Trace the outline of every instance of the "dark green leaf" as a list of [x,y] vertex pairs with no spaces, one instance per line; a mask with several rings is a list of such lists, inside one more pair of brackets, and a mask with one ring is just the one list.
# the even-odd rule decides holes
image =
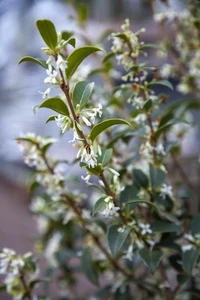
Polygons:
[[98,285],[98,272],[96,264],[92,260],[91,254],[90,253],[88,249],[85,249],[81,258],[81,266],[86,276],[93,284]]
[[187,121],[183,119],[175,118],[173,119],[172,119],[164,125],[162,127],[158,127],[160,128],[155,132],[155,137],[157,138],[165,131],[170,127],[173,125],[179,124],[181,123],[189,125],[191,124]]
[[115,53],[114,52],[110,52],[105,55],[103,60],[102,63],[106,63],[109,59],[115,56]]
[[102,132],[109,128],[110,127],[115,125],[122,124],[127,125],[131,127],[131,124],[125,120],[116,118],[111,119],[105,120],[99,123],[93,127],[90,133],[88,138],[93,141],[94,141],[97,136]]
[[2,291],[6,291],[6,285],[4,284],[2,285],[0,285],[0,293]]
[[167,80],[162,80],[158,81],[153,81],[148,84],[148,88],[149,87],[156,85],[162,85],[167,87],[171,89],[172,91],[173,89],[173,87],[171,83]]
[[152,231],[156,233],[173,232],[179,232],[181,228],[177,225],[173,223],[166,221],[156,221],[152,223],[151,222],[151,227]]
[[[120,204],[121,206],[126,203],[137,197],[138,192],[138,188],[136,186],[132,185],[130,186],[126,186],[124,190],[121,192],[120,197]],[[134,208],[135,205],[131,205],[131,208]]]
[[79,104],[81,109],[86,105],[89,99],[90,98],[94,88],[94,83],[88,83],[84,81],[82,81],[77,83],[73,91],[72,96],[73,103],[75,108]]
[[151,206],[158,211],[160,210],[151,202],[144,200],[131,200],[133,201],[129,201],[123,205],[135,204],[139,204],[142,203],[147,204]]
[[183,254],[183,267],[187,274],[191,275],[193,267],[194,267],[197,261],[200,254],[200,249],[194,249],[193,247],[193,249],[185,251]]
[[182,274],[178,274],[177,276],[177,280],[180,285],[184,284],[189,278],[190,277]]
[[195,235],[200,233],[200,215],[198,215],[200,214],[196,215],[193,217],[191,227],[192,225],[192,234]]
[[40,34],[44,41],[50,49],[55,50],[55,48],[57,45],[57,35],[55,27],[53,23],[49,20],[43,19],[45,20],[37,20],[36,23],[38,29],[40,33]]
[[148,178],[145,173],[141,172],[143,171],[139,169],[134,169],[133,172],[133,178],[136,185],[140,188],[147,188],[149,183]]
[[102,210],[106,207],[106,203],[105,200],[104,202],[105,198],[106,197],[101,198],[98,200],[97,201],[94,206],[93,209],[93,214],[92,212],[93,216],[98,212],[101,210]]
[[48,279],[35,279],[37,280],[32,280],[29,285],[30,289],[33,289],[35,286],[36,285],[40,283],[44,283],[45,281],[45,283],[51,281]]
[[74,38],[69,38],[71,39],[67,40],[67,44],[69,44],[74,47],[76,46],[76,39]]
[[44,101],[40,104],[38,108],[48,108],[60,114],[67,116],[69,116],[69,111],[67,106],[64,101],[57,97],[52,97],[54,98],[50,98]]
[[165,181],[166,177],[166,173],[159,168],[156,168],[154,167],[150,164],[149,168],[150,172],[150,180],[152,189],[156,189],[156,188],[161,186]]
[[62,39],[67,41],[68,40],[74,35],[74,32],[70,31],[72,32],[66,31],[62,31],[61,35],[62,33]]
[[113,149],[109,148],[111,149],[102,149],[102,152],[101,157],[100,155],[97,159],[98,163],[100,163],[104,166],[106,166],[108,164],[112,157],[113,151]]
[[50,121],[54,121],[57,116],[51,116],[46,120],[46,124],[50,122]]
[[148,100],[147,100],[143,107],[143,108],[147,113],[152,107],[152,105],[153,103],[151,99],[150,99]]
[[140,45],[140,50],[142,50],[148,48],[154,48],[155,49],[160,50],[166,53],[166,52],[163,48],[158,45],[149,43],[150,44],[145,44],[141,46]]
[[108,229],[107,237],[108,241],[109,247],[113,256],[116,256],[119,252],[124,243],[128,236],[131,229],[131,227],[126,227],[124,231],[125,232],[118,232],[119,225],[111,225]]
[[161,251],[157,250],[155,250],[151,251],[147,249],[143,249],[139,251],[139,253],[142,259],[148,268],[150,269],[151,273],[154,273],[156,270],[162,258],[163,254]]
[[164,125],[170,121],[173,117],[173,113],[170,112],[170,113],[165,114],[161,119],[160,123],[159,124],[159,128],[163,127]]
[[26,56],[22,58],[21,58],[19,62],[17,63],[20,64],[23,62],[27,62],[26,61],[32,62],[38,64],[44,68],[47,69],[48,67],[48,66],[45,60],[39,59],[40,58],[35,58],[30,56]]
[[67,60],[68,68],[67,66],[66,72],[66,76],[68,79],[69,80],[83,60],[88,56],[94,53],[95,52],[99,51],[103,51],[104,52],[101,48],[93,46],[84,46],[79,48],[78,48],[71,53]]

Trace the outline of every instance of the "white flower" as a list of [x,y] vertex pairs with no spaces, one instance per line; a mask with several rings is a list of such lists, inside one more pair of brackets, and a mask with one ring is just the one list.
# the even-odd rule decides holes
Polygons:
[[113,203],[109,202],[108,206],[107,207],[102,213],[106,218],[110,216],[111,216],[115,215],[118,210],[120,209],[119,207],[115,207]]
[[62,56],[60,55],[58,55],[58,58],[56,62],[57,68],[63,71],[64,73],[65,71],[65,70],[67,67],[67,62],[63,60]]
[[142,122],[143,124],[146,120],[146,115],[144,114],[139,114],[133,119],[135,123],[136,122],[139,126]]
[[44,83],[54,84],[58,83],[58,75],[57,71],[53,70],[52,71],[52,67],[50,64],[49,67],[46,71],[46,72],[48,76],[49,77],[45,78]]
[[129,249],[126,251],[124,256],[122,257],[129,260],[130,261],[134,260],[133,259],[133,245],[131,245],[127,248]]
[[77,158],[81,157],[81,161],[85,161],[85,162],[89,167],[93,168],[97,165],[97,161],[96,159],[97,155],[95,154],[94,149],[92,145],[87,145],[89,146],[85,146],[81,147],[81,148],[77,154]]
[[171,72],[172,72],[172,65],[168,64],[164,64],[160,71],[160,73],[161,77],[166,78],[168,78],[169,77]]
[[39,91],[38,92],[43,95],[42,98],[44,99],[48,97],[49,97],[49,96],[51,89],[52,88],[47,88],[47,89],[44,93]]
[[66,116],[64,116],[59,114],[55,119],[56,125],[60,128],[62,133],[63,133],[69,130],[71,126],[72,122],[70,118]]
[[124,227],[119,227],[117,231],[120,233],[123,233],[125,229]]
[[158,144],[155,148],[155,150],[157,153],[158,154],[165,156],[166,154],[166,153],[162,144]]
[[82,121],[88,126],[90,126],[95,123],[95,119],[97,116],[97,114],[100,118],[102,115],[102,107],[101,103],[99,103],[97,108],[89,109],[85,109],[80,112],[80,117],[79,115],[80,121]]
[[144,143],[146,144],[142,144],[139,151],[140,155],[144,157],[145,159],[150,160],[153,158],[153,153],[154,147],[148,142]]
[[44,253],[45,256],[48,260],[51,265],[56,266],[57,266],[57,262],[54,255],[58,251],[60,243],[62,237],[60,233],[58,231],[56,234],[55,232],[50,240],[49,240]]
[[184,252],[192,249],[194,247],[190,244],[182,246],[182,251]]
[[151,231],[150,226],[152,225],[148,224],[139,224],[139,227],[142,228],[141,234],[144,235],[148,233],[151,234],[152,233],[152,229]]
[[88,175],[85,176],[87,177],[81,176],[82,181],[83,179],[87,185],[90,185],[91,183],[89,181],[91,177],[92,176],[88,174]]
[[160,195],[162,198],[162,199],[166,199],[166,196],[169,196],[171,198],[173,197],[172,188],[173,187],[164,183],[161,188],[160,191],[161,192]]

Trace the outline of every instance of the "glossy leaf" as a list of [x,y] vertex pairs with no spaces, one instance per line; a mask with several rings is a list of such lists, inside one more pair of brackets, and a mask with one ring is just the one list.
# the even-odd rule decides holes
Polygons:
[[125,120],[116,118],[111,119],[105,120],[99,123],[93,127],[89,135],[89,139],[93,141],[95,140],[95,139],[99,134],[107,129],[112,126],[122,124],[127,125],[131,127],[131,124]]
[[139,254],[142,259],[147,267],[150,269],[151,273],[154,273],[156,270],[162,258],[163,254],[160,250],[155,250],[151,251],[147,249],[143,249],[139,251]]
[[54,121],[57,116],[51,116],[46,120],[46,124],[52,121]]
[[68,40],[74,35],[74,32],[70,31],[72,32],[68,31],[62,31],[61,35],[62,33],[62,39],[67,41]]
[[93,216],[101,210],[103,210],[106,206],[106,202],[104,201],[105,199],[105,197],[103,197],[98,200],[97,201],[94,206],[93,209],[93,214],[92,212]]
[[133,172],[133,178],[136,185],[140,188],[147,188],[149,183],[148,177],[146,175],[141,169],[134,169]]
[[200,214],[196,215],[193,217],[191,227],[192,225],[192,233],[193,235],[200,234],[200,215],[198,215]]
[[179,232],[181,228],[177,225],[171,222],[165,221],[156,221],[151,223],[151,227],[152,231],[156,233],[173,232]]
[[92,259],[91,255],[88,249],[85,249],[81,258],[81,266],[86,276],[93,284],[98,285],[98,275],[97,268],[93,260]]
[[60,114],[67,116],[69,116],[69,111],[67,106],[64,102],[64,101],[57,97],[53,98],[50,98],[44,101],[40,104],[38,108],[48,108]]
[[171,83],[167,80],[161,80],[157,81],[154,81],[149,83],[148,86],[149,87],[156,85],[160,85],[165,86],[171,89],[172,91],[173,89],[173,87]]
[[170,127],[174,125],[182,123],[185,124],[189,125],[191,124],[187,121],[183,119],[175,118],[172,119],[164,125],[162,127],[158,127],[160,128],[155,132],[155,137],[157,138],[165,131]]
[[22,58],[21,58],[19,62],[17,63],[20,64],[23,62],[28,62],[26,61],[31,62],[38,64],[44,68],[47,69],[48,67],[48,66],[45,60],[39,59],[40,58],[35,58],[30,56],[26,56]]
[[57,35],[55,27],[53,23],[49,20],[44,19],[42,20],[37,20],[36,23],[38,29],[40,33],[40,34],[44,41],[50,49],[55,50],[55,48],[57,45]]
[[151,202],[150,201],[142,200],[138,199],[140,200],[132,200],[125,203],[124,205],[135,204],[142,204],[143,203],[151,206],[158,211],[159,211],[158,207]]
[[108,241],[109,247],[113,256],[116,256],[119,252],[128,236],[131,229],[131,227],[126,227],[124,231],[125,232],[118,232],[119,225],[111,225],[108,229],[107,237]]
[[100,155],[97,159],[98,163],[100,163],[104,166],[106,166],[108,164],[112,157],[113,153],[113,149],[109,148],[111,149],[103,149],[102,152],[101,157]]
[[166,53],[166,52],[163,48],[158,45],[150,43],[146,44],[145,44],[141,46],[140,45],[140,50],[143,50],[147,48],[152,48],[162,51]]
[[94,82],[92,83],[88,83],[84,81],[82,81],[77,83],[73,91],[72,98],[74,107],[76,108],[76,107],[79,103],[81,109],[82,108],[83,108],[87,103],[91,96],[94,89]]
[[193,249],[186,251],[183,253],[183,268],[186,272],[186,273],[190,275],[192,272],[194,266],[195,266],[197,261],[200,254],[200,249],[194,249],[193,247]]
[[101,48],[93,46],[85,46],[78,48],[72,52],[69,56],[67,60],[67,64],[68,66],[66,70],[66,76],[68,79],[69,80],[74,73],[85,58],[94,53],[98,51],[103,51]]
[[165,181],[166,177],[166,173],[162,170],[160,168],[156,168],[154,167],[150,164],[149,168],[150,174],[150,180],[152,189],[154,189],[161,186]]

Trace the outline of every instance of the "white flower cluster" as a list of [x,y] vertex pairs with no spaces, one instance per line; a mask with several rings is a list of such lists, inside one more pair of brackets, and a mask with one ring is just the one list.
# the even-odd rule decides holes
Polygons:
[[168,185],[164,183],[165,184],[162,184],[160,191],[160,195],[162,199],[166,199],[166,196],[170,196],[168,197],[173,198],[172,186]]
[[100,118],[102,115],[102,107],[101,103],[99,103],[97,108],[87,109],[85,109],[81,110],[80,115],[79,113],[79,118],[81,122],[82,122],[87,126],[92,126],[92,123],[94,126],[95,121],[96,116],[97,118],[97,114]]
[[[18,256],[14,250],[6,248],[4,248],[0,250],[0,274],[1,274],[5,275],[4,284],[6,284],[7,288],[7,290],[11,295],[16,296],[20,299],[23,295],[25,291],[24,292],[24,287],[20,279],[23,274],[29,275],[29,280],[33,278],[35,276],[36,268],[32,269],[26,266],[26,261],[29,260],[34,264],[35,264],[31,253],[27,253],[22,256]],[[16,288],[18,288],[17,293],[17,295],[16,294]]]
[[26,134],[21,134],[19,138],[17,140],[18,145],[20,149],[23,154],[25,163],[30,167],[34,167],[38,170],[46,170],[47,168],[44,158],[42,154],[42,149],[44,149],[49,145],[54,143],[58,141],[57,140],[53,138],[47,137],[37,136],[33,133],[28,133]]
[[77,158],[81,158],[81,162],[84,161],[90,168],[94,168],[97,164],[97,160],[96,157],[98,156],[97,153],[98,152],[100,156],[101,154],[101,150],[99,145],[97,151],[94,150],[96,150],[94,146],[92,145],[86,145],[88,146],[83,145],[80,149],[77,154]]
[[145,31],[145,29],[143,28],[134,34],[130,29],[130,23],[129,19],[126,19],[124,24],[121,27],[121,28],[123,32],[122,34],[118,33],[112,33],[109,38],[112,40],[112,44],[111,51],[115,53],[116,58],[119,64],[121,64],[127,69],[131,66],[132,62],[132,58],[133,59],[139,56],[139,51],[142,44],[139,40],[139,34]]
[[166,155],[166,153],[164,149],[164,146],[160,143],[156,146],[155,147],[153,146],[147,141],[146,143],[141,145],[140,150],[139,152],[142,157],[148,161],[152,161],[153,160],[154,152],[155,150],[155,153],[159,155],[164,156]]
[[106,203],[106,207],[102,212],[103,216],[106,218],[111,217],[115,215],[116,215],[117,211],[121,209],[120,208],[115,206],[113,202],[113,198],[111,196],[107,196],[104,200]]
[[190,242],[186,245],[182,246],[182,251],[184,252],[188,250],[190,250],[196,246],[199,247],[200,245],[200,234],[194,234],[196,235],[189,234],[185,234],[184,237],[187,241],[188,242]]

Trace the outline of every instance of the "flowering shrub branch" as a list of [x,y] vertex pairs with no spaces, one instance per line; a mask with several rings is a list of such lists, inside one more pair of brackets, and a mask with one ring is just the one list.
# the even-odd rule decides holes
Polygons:
[[[195,276],[199,271],[200,239],[200,215],[192,217],[188,212],[183,200],[179,195],[178,187],[168,171],[170,156],[174,157],[175,166],[180,170],[180,166],[176,159],[177,140],[188,132],[191,123],[187,118],[188,107],[180,103],[176,105],[166,105],[168,96],[164,94],[156,94],[154,87],[159,86],[164,89],[174,89],[168,80],[161,78],[158,68],[149,66],[144,60],[149,47],[164,52],[163,48],[157,45],[143,43],[141,38],[144,28],[135,33],[131,31],[129,20],[125,20],[120,32],[111,34],[109,38],[112,43],[111,52],[105,54],[101,63],[100,53],[105,52],[100,47],[88,45],[76,48],[76,40],[67,32],[57,32],[53,23],[48,20],[38,20],[36,24],[39,32],[46,45],[42,50],[48,57],[45,61],[28,56],[21,59],[19,63],[30,61],[39,65],[46,69],[47,76],[43,83],[51,85],[42,94],[43,102],[34,108],[35,112],[41,108],[47,108],[58,114],[48,117],[47,122],[54,121],[62,133],[73,132],[72,146],[77,149],[75,153],[76,159],[68,167],[79,162],[79,166],[86,172],[86,176],[80,176],[87,188],[87,196],[81,192],[81,188],[75,189],[72,184],[81,184],[66,169],[66,163],[48,156],[48,150],[57,141],[50,137],[43,137],[30,133],[21,135],[17,140],[26,164],[34,169],[30,187],[36,195],[31,204],[30,211],[37,217],[41,238],[36,244],[36,249],[45,256],[53,271],[52,277],[59,285],[59,289],[66,299],[94,299],[86,295],[77,295],[77,285],[80,271],[96,286],[95,299],[132,299],[137,294],[137,299],[184,299],[194,299],[189,296],[199,292]],[[5,278],[3,287],[12,295],[21,299],[49,299],[49,295],[41,296],[33,291],[25,261],[27,255],[17,258],[15,253],[5,248],[1,253],[1,273],[9,275],[13,271],[12,280]],[[95,53],[102,66],[89,72],[84,64],[85,59]],[[109,77],[109,83],[96,87],[90,79],[97,76],[103,80]],[[111,88],[113,77],[120,77],[121,85]],[[61,94],[50,98],[51,89],[58,89]],[[192,190],[188,177],[183,172],[184,182]],[[176,282],[172,288],[171,274],[175,274]],[[13,293],[13,285],[18,286]],[[71,47],[75,49],[69,54]],[[17,264],[17,271],[13,268]]]

